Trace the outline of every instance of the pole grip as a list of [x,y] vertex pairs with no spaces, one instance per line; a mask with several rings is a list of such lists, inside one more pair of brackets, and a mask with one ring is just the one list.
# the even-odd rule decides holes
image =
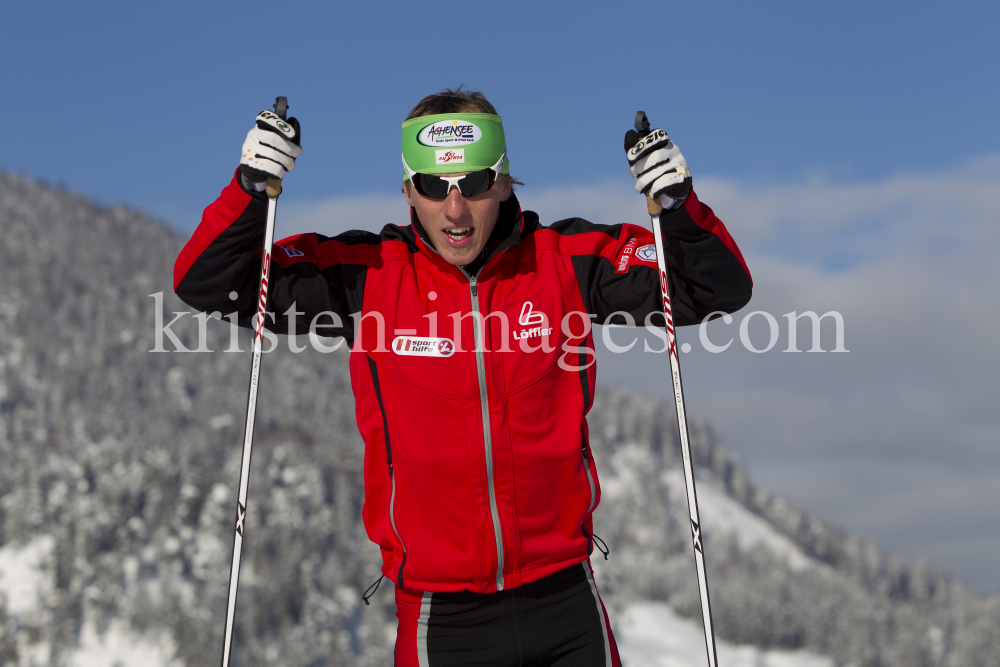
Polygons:
[[[278,197],[281,193],[281,179],[274,177],[268,177],[265,192],[270,197]],[[277,96],[273,107],[275,112],[282,120],[286,120],[288,105],[286,96]]]
[[663,208],[661,204],[657,201],[652,199],[649,195],[646,195],[647,209],[650,216],[657,216],[662,212]]
[[266,189],[265,188],[266,194],[270,197],[278,197],[282,191],[281,184],[281,179],[271,176],[269,176],[267,180]]

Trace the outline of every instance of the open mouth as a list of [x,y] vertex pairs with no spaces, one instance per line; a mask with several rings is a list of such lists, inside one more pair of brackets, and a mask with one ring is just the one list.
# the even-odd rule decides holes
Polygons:
[[460,228],[455,228],[443,230],[447,235],[453,239],[460,240],[465,238],[472,234],[473,228],[469,227],[464,227]]

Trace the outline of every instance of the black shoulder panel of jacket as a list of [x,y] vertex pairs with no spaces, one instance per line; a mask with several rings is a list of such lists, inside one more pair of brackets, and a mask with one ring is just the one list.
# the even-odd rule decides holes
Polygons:
[[[282,334],[308,334],[314,322],[317,334],[323,336],[344,336],[353,345],[353,314],[362,310],[369,249],[387,240],[402,241],[416,251],[415,239],[410,228],[387,225],[380,234],[363,231],[352,231],[330,238],[316,234],[307,234],[276,242],[272,248],[267,305],[268,317],[267,328]],[[250,326],[257,307],[261,262],[260,252],[265,231],[267,203],[256,197],[245,197],[231,184],[206,212],[202,222],[182,252],[175,270],[175,291],[188,304],[200,310],[228,316],[235,312],[240,326]]]
[[[734,312],[749,302],[753,284],[740,258],[721,236],[695,222],[685,207],[662,213],[661,226],[672,294],[671,298],[675,327],[697,324],[713,311]],[[583,251],[573,253],[572,260],[584,303],[590,313],[595,314],[597,323],[630,324],[643,325],[652,314],[663,312],[659,295],[658,271],[654,267],[633,262],[626,272],[618,272],[614,254],[589,248],[593,246],[619,247],[628,241],[622,236],[625,225],[598,225],[579,218],[571,218],[555,223],[549,228],[565,236],[592,234],[607,235],[608,241],[582,244]],[[649,243],[653,241],[651,232],[643,227]],[[634,322],[629,322],[622,312],[630,314]],[[659,317],[650,322],[663,322]]]
[[[383,227],[378,237],[380,241],[398,241],[406,243],[411,253],[417,253],[419,249],[417,245],[417,236],[412,226],[401,226],[389,224]],[[343,242],[345,234],[341,234],[337,238]],[[346,234],[352,234],[356,232],[349,232]]]

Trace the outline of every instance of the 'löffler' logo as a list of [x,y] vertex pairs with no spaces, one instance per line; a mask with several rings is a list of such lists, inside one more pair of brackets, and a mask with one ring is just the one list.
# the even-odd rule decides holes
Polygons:
[[429,337],[398,336],[393,340],[392,348],[395,353],[404,356],[451,357],[455,351],[454,342],[450,339]]
[[533,324],[542,324],[545,320],[545,316],[540,312],[532,312],[533,306],[532,302],[526,301],[523,305],[518,321],[521,326],[529,326]]
[[[546,323],[546,318],[544,314],[540,312],[533,312],[533,303],[527,300],[523,305],[518,321],[522,327],[530,327],[535,324],[541,325]],[[515,340],[520,340],[528,338],[548,335],[552,333],[552,328],[548,328],[538,326],[528,329],[523,329],[519,332],[514,330],[513,335]]]

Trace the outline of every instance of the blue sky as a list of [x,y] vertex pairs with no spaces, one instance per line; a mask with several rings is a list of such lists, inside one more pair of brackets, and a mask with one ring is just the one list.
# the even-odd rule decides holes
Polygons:
[[334,195],[393,191],[397,184],[398,126],[412,105],[428,92],[462,83],[486,91],[505,118],[514,171],[531,186],[577,185],[611,178],[627,183],[620,142],[637,108],[643,108],[679,142],[695,172],[759,183],[794,181],[820,174],[839,182],[856,182],[906,171],[934,171],[1000,149],[996,122],[1000,65],[995,45],[1000,13],[995,3],[868,2],[644,3],[308,3],[21,3],[7,8],[0,29],[4,97],[11,115],[5,129],[0,167],[63,183],[105,202],[125,202],[153,210],[184,227],[226,182],[254,114],[283,93],[303,123],[305,153],[285,198],[308,200]]
[[[278,233],[373,228],[406,218],[399,188],[399,123],[424,94],[461,83],[485,91],[504,117],[513,172],[527,183],[518,197],[548,220],[578,214],[598,222],[646,222],[620,146],[638,107],[673,135],[692,168],[697,191],[718,211],[743,249],[757,283],[750,309],[774,313],[838,310],[846,317],[848,355],[792,354],[747,352],[737,340],[731,352],[714,356],[700,349],[696,330],[680,333],[696,350],[683,359],[690,412],[708,417],[730,448],[771,488],[912,559],[927,557],[981,590],[1000,593],[1000,452],[1000,418],[994,416],[1000,355],[995,346],[1000,247],[999,4],[993,3],[868,2],[646,3],[371,3],[350,5],[281,3],[36,3],[5,8],[0,30],[1,85],[8,112],[0,128],[0,167],[66,186],[107,204],[121,202],[152,212],[186,233],[230,178],[254,115],[285,94],[303,125],[303,155],[284,187]],[[670,395],[648,358],[605,353],[599,363],[604,380]],[[710,336],[717,342],[738,335],[738,326],[715,322]],[[766,344],[766,331],[750,328],[759,348]]]

